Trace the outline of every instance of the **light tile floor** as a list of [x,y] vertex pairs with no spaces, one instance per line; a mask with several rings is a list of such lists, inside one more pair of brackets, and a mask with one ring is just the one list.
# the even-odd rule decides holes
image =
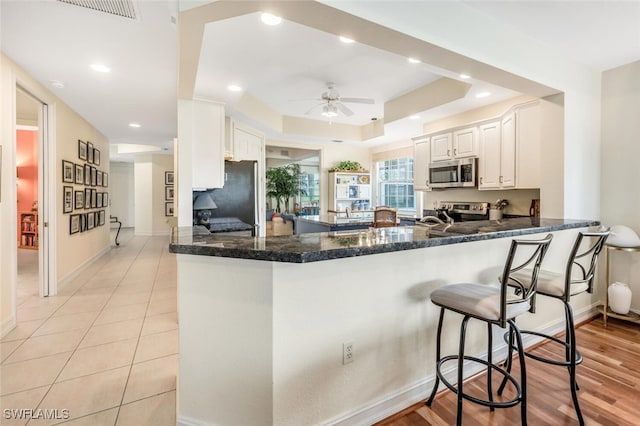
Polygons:
[[[17,297],[18,326],[0,340],[0,425],[42,425],[46,424],[159,426],[176,424],[176,380],[178,361],[178,335],[175,255],[168,253],[168,237],[135,237],[131,229],[124,229],[119,238],[121,244],[93,263],[54,297],[39,298],[37,287],[37,251],[21,250],[19,256],[19,273]],[[4,409],[33,409],[36,415],[45,409],[57,410],[60,418],[66,409],[70,418],[57,420],[35,419],[9,419]]]

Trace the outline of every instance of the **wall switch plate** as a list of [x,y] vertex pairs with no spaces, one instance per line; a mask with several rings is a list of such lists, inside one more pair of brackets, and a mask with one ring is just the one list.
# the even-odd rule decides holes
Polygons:
[[349,342],[347,343],[343,343],[343,365],[345,365],[354,361],[354,347],[353,342]]

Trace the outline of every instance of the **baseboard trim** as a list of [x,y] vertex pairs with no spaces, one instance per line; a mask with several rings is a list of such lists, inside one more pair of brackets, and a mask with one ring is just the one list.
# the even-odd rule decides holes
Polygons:
[[140,232],[136,231],[134,233],[135,236],[151,236],[149,237],[158,236],[169,236],[171,231],[169,230],[165,230],[163,231]]
[[16,327],[17,323],[17,321],[15,313],[13,315],[4,322],[2,324],[0,327],[0,339],[3,338],[11,331]]
[[183,416],[178,416],[177,421],[177,426],[212,426],[214,425],[209,423],[203,422],[198,420]]
[[111,246],[106,246],[92,257],[88,259],[71,272],[64,277],[58,280],[57,284],[57,288],[58,292],[77,277],[94,262],[99,258],[107,253],[111,250]]

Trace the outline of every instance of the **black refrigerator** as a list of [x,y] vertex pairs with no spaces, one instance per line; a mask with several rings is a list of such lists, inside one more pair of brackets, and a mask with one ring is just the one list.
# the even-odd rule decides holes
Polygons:
[[220,188],[208,190],[218,208],[211,209],[210,232],[224,232],[246,230],[251,229],[252,233],[256,233],[258,221],[257,205],[257,161],[225,161],[224,186]]

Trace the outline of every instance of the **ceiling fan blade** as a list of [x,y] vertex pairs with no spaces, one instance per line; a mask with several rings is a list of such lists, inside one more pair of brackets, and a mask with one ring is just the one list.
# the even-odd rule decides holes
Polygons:
[[341,103],[342,102],[358,103],[367,104],[373,104],[375,103],[374,99],[368,98],[340,98]]
[[318,104],[314,106],[304,113],[305,115],[309,115],[313,110],[320,106],[324,105],[324,103],[319,103],[321,104]]
[[321,98],[298,98],[294,99],[289,99],[286,101],[290,102],[309,101],[323,101],[323,99]]
[[337,102],[336,105],[341,112],[346,116],[350,116],[354,114],[352,110],[351,110],[343,104],[341,102]]

